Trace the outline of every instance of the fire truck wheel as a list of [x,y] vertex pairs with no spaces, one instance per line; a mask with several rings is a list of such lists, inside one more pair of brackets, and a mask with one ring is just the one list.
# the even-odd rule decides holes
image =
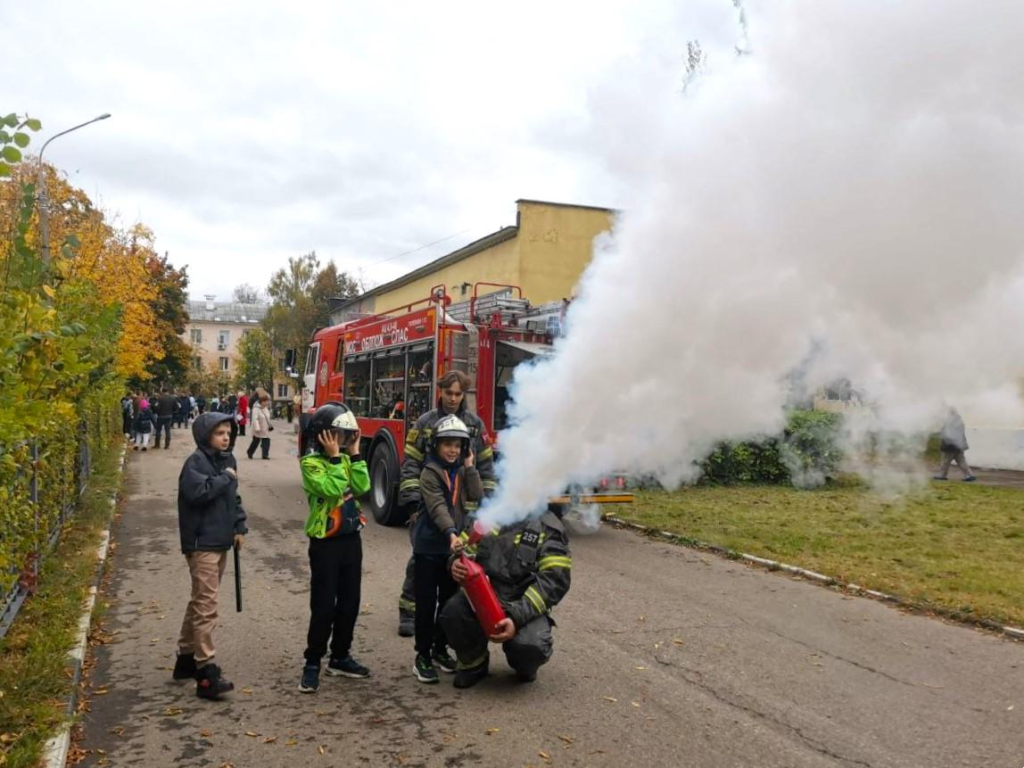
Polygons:
[[397,459],[397,453],[391,440],[386,438],[378,438],[374,443],[371,454],[369,468],[371,488],[369,494],[370,506],[375,520],[380,524],[387,526],[396,526],[404,524],[406,519],[406,512],[398,503],[398,488],[400,471]]

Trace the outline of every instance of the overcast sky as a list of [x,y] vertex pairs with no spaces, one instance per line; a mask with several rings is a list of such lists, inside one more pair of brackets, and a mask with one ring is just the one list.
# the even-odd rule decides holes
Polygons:
[[[514,200],[521,197],[620,207],[628,195],[605,161],[595,96],[631,61],[655,51],[679,66],[694,19],[681,20],[668,0],[646,3],[643,11],[633,2],[520,2],[512,5],[471,2],[314,2],[294,6],[246,1],[165,4],[36,0],[30,3],[0,2],[0,27],[3,31],[3,109],[39,117],[45,125],[36,147],[51,134],[106,111],[114,117],[53,142],[46,157],[126,225],[140,220],[150,226],[175,265],[188,265],[193,296],[212,292],[226,300],[235,284],[248,282],[264,288],[271,273],[292,257],[312,250],[371,283],[382,283],[514,220]],[[391,257],[452,235],[451,239],[403,258]]]

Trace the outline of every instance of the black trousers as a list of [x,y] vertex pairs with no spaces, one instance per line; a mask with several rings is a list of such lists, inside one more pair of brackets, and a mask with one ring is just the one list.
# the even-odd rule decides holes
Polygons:
[[230,437],[228,450],[233,451],[235,446],[237,437],[239,433],[238,423],[233,419],[229,422],[230,424]]
[[247,450],[247,454],[251,459],[255,453],[257,446],[261,447],[262,459],[269,459],[270,442],[270,438],[261,438],[253,436],[252,440],[248,449]]
[[353,533],[325,539],[311,538],[308,551],[311,571],[310,606],[311,611],[305,658],[308,664],[318,665],[330,646],[331,658],[344,658],[350,653],[355,625],[360,607],[362,550],[360,533]]
[[168,447],[170,442],[171,434],[171,425],[172,417],[168,416],[166,417],[162,416],[157,418],[156,423],[156,431],[154,441],[154,446],[159,446],[160,440],[161,430],[163,430],[165,437],[164,448]]
[[[461,590],[449,600],[441,612],[440,621],[449,644],[456,653],[460,670],[481,665],[488,657],[488,641],[465,594]],[[553,646],[552,621],[546,616],[541,616],[517,629],[515,636],[502,645],[509,666],[518,673],[531,676],[551,658]]]
[[238,435],[241,436],[245,436],[246,434],[245,430],[247,425],[243,424],[239,424],[238,427]]
[[415,648],[418,654],[429,657],[433,648],[443,648],[447,645],[445,635],[438,619],[439,611],[456,592],[457,586],[451,577],[447,567],[448,555],[413,554],[415,588]]

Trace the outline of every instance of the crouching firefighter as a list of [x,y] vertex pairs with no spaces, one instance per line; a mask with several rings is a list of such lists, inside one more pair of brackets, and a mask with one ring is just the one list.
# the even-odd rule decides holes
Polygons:
[[[461,590],[448,601],[441,613],[440,621],[449,645],[456,653],[458,663],[454,683],[457,688],[470,688],[488,675],[489,659],[488,641],[501,643],[508,663],[522,682],[531,682],[536,679],[538,669],[550,659],[553,647],[551,609],[562,600],[570,588],[571,562],[567,533],[555,513],[547,512],[542,516],[499,529],[483,537],[472,553],[472,547],[466,547],[488,576],[508,617],[498,625],[499,633],[486,638],[465,594]],[[457,553],[449,559],[449,567],[455,583],[462,584],[467,575],[466,568]]]

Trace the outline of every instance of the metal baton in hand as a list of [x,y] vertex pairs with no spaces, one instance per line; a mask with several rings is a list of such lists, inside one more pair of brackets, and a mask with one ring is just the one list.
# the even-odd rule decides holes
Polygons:
[[234,566],[234,573],[236,600],[236,612],[242,612],[242,588],[240,568],[240,552],[238,546],[233,546]]

